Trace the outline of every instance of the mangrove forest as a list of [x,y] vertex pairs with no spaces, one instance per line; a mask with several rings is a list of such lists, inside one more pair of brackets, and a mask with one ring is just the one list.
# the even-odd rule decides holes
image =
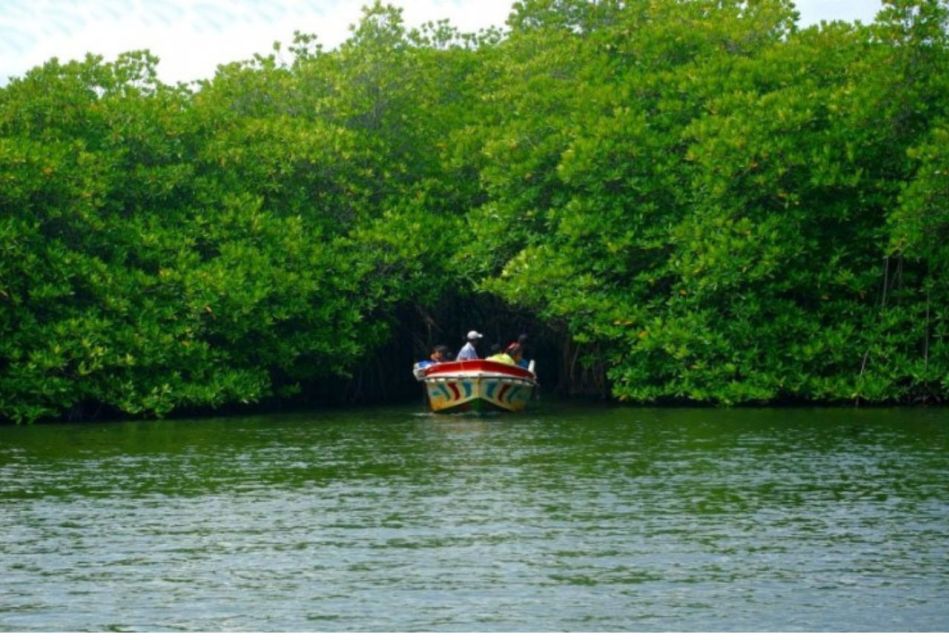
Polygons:
[[802,27],[791,0],[521,0],[504,26],[466,34],[444,21],[409,29],[399,8],[378,3],[366,8],[344,44],[327,51],[304,28],[253,59],[221,65],[211,79],[172,85],[158,79],[159,60],[148,51],[70,61],[51,60],[0,87],[0,422],[97,415],[150,416],[308,402],[319,404],[416,397],[410,364],[439,342],[457,349],[470,328],[503,342],[527,332],[544,388],[629,402],[734,405],[791,402],[867,404],[944,402],[949,391],[949,1],[887,0],[872,24],[838,22]]

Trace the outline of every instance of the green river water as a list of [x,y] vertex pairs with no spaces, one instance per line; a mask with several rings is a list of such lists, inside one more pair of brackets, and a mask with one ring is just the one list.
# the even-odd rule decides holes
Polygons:
[[275,416],[153,422],[0,427],[0,631],[857,631],[949,631],[949,411],[942,409],[638,409],[546,402],[533,412],[478,418],[427,415],[417,405]]

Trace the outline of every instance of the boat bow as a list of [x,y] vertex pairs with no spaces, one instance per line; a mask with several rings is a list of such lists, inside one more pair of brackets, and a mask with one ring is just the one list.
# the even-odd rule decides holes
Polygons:
[[535,374],[527,369],[494,361],[478,359],[435,364],[419,372],[417,376],[425,386],[431,409],[436,412],[485,410],[522,411],[534,394],[537,383]]

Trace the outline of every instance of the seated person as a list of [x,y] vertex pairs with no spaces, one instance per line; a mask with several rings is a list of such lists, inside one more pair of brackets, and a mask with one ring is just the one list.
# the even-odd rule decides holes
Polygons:
[[457,359],[459,361],[478,359],[479,357],[476,349],[478,342],[484,336],[476,331],[473,330],[468,332],[466,344],[462,347],[458,354]]
[[515,360],[508,351],[502,351],[500,345],[494,345],[491,350],[494,355],[487,358],[487,360],[507,364],[512,366],[516,364]]
[[444,345],[436,345],[433,349],[428,359],[424,359],[416,363],[412,370],[417,380],[420,379],[423,371],[427,368],[435,364],[449,361],[450,357],[448,347]]
[[510,343],[506,349],[508,353],[512,354],[512,358],[516,361],[517,366],[527,369],[530,369],[530,362],[525,356],[525,346],[527,338],[527,334],[521,334],[517,341]]

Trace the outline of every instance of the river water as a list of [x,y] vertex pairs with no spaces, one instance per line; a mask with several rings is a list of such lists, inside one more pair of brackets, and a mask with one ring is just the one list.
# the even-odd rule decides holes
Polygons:
[[949,629],[949,410],[746,409],[738,410],[612,408],[547,402],[534,412],[483,418],[431,416],[411,406],[260,417],[153,422],[0,427],[0,631],[924,631]]

